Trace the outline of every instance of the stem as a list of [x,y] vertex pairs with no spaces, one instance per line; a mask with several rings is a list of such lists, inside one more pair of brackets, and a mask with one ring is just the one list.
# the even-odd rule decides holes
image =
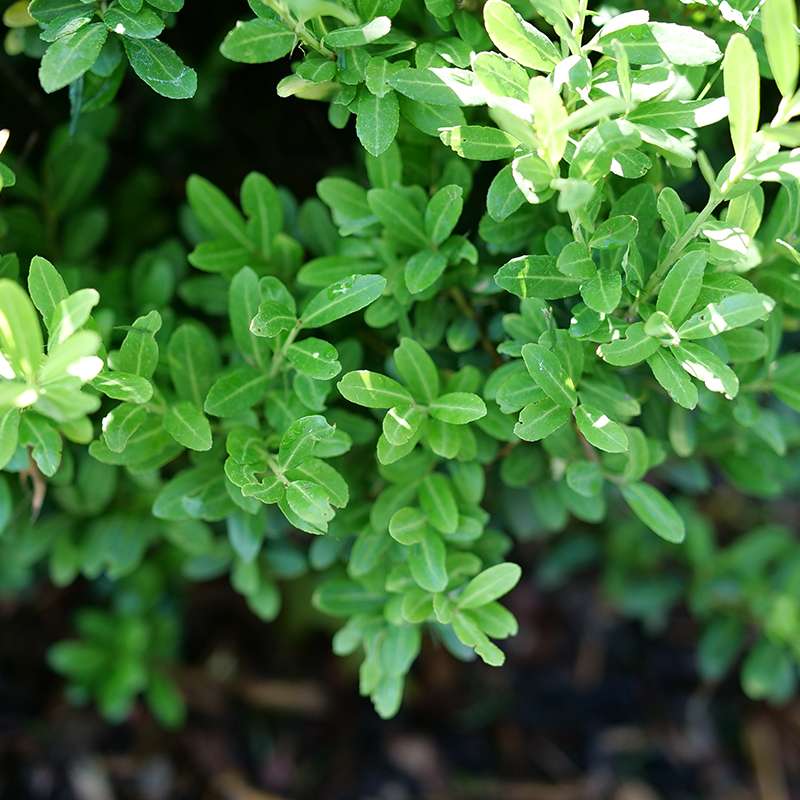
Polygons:
[[631,307],[629,317],[635,318],[640,305],[648,300],[656,291],[669,270],[682,254],[685,248],[698,234],[703,225],[713,213],[724,198],[721,194],[711,193],[706,204],[695,219],[682,235],[673,243],[663,260],[656,268],[639,296]]
[[270,371],[268,375],[270,379],[274,378],[278,373],[287,351],[289,347],[296,338],[302,327],[300,322],[298,321],[288,335],[286,339],[281,346],[275,353],[271,365]]
[[288,8],[279,0],[262,0],[262,2],[277,14],[284,24],[292,30],[299,41],[308,47],[314,50],[325,57],[331,59],[335,58],[335,54],[321,43],[314,35],[307,30],[304,23],[295,19]]

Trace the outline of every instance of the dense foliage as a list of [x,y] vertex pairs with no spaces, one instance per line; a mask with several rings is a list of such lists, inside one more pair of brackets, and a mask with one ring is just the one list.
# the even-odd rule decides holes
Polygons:
[[[147,216],[148,188],[125,186],[136,199],[124,225],[116,203],[100,190],[128,69],[160,96],[201,103],[203,80],[158,36],[179,21],[183,0],[19,0],[5,8],[6,53],[37,58],[43,92],[68,89],[70,113],[49,141],[42,165],[34,166],[12,139],[0,167],[0,588],[19,594],[41,582],[94,581],[98,604],[78,614],[74,639],[53,645],[49,658],[77,701],[95,699],[106,716],[122,719],[141,694],[164,724],[180,723],[184,705],[171,673],[180,653],[181,601],[187,582],[225,576],[262,620],[279,614],[283,584],[313,572],[315,608],[342,620],[332,642],[337,654],[361,653],[360,688],[384,718],[395,715],[424,634],[462,658],[503,664],[499,641],[517,632],[517,620],[499,601],[520,581],[521,569],[507,559],[515,538],[554,536],[536,573],[521,578],[554,587],[588,564],[598,563],[608,597],[623,611],[658,629],[676,603],[686,602],[700,624],[699,670],[712,681],[740,663],[743,689],[752,697],[783,701],[794,693],[800,659],[800,546],[793,531],[771,520],[769,501],[800,487],[800,354],[793,343],[800,320],[800,145],[797,18],[794,0],[668,3],[660,17],[569,0],[469,3],[439,0],[250,0],[251,14],[226,34],[219,49],[227,60],[256,64],[291,57],[291,73],[277,84],[278,94],[328,103],[329,124],[344,129],[352,115],[361,155],[318,182],[317,197],[298,199],[255,170],[244,176],[235,200],[197,173],[187,178],[185,206],[159,245],[139,252],[106,241]],[[710,484],[722,481],[762,503],[758,526],[723,544],[699,505]],[[695,210],[682,197],[687,187],[706,202]]]

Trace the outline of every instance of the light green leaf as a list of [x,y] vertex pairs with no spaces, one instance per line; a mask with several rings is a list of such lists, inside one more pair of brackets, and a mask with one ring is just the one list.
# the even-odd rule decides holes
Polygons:
[[564,275],[557,269],[555,257],[535,255],[515,258],[504,265],[495,275],[495,282],[503,289],[523,299],[531,297],[548,300],[569,297],[578,293],[581,282],[578,278]]
[[594,276],[581,286],[580,294],[586,305],[593,310],[601,314],[610,314],[616,309],[621,300],[622,282],[622,277],[619,270],[614,267],[606,267],[597,270]]
[[30,297],[40,314],[49,331],[51,317],[57,304],[68,296],[68,292],[62,277],[53,265],[45,259],[35,255],[31,261],[28,278],[28,289]]
[[441,536],[427,528],[423,528],[420,534],[419,542],[411,546],[411,550],[408,557],[408,563],[412,578],[424,590],[428,592],[441,592],[447,587],[448,579],[446,564],[446,548]]
[[746,162],[753,138],[758,128],[760,105],[760,80],[758,62],[755,52],[746,36],[740,33],[733,33],[726,48],[723,64],[724,91],[729,103],[729,116],[732,140],[737,162],[742,169]]
[[549,73],[560,60],[560,56],[554,44],[540,31],[517,14],[511,6],[503,0],[489,0],[484,6],[484,21],[487,33],[497,48],[502,52],[524,66],[543,72]]
[[181,399],[191,401],[198,407],[202,406],[209,388],[219,368],[219,357],[212,336],[194,324],[185,324],[178,327],[172,335],[167,346],[167,356],[171,379],[177,394]]
[[33,380],[42,358],[43,352],[42,333],[37,315],[33,305],[24,290],[14,281],[7,279],[0,279],[0,350],[6,358],[17,375]]
[[457,604],[460,609],[472,609],[487,605],[508,593],[518,583],[521,576],[521,568],[516,564],[505,562],[488,568],[477,575],[468,583],[458,598]]
[[435,418],[446,423],[462,425],[484,417],[487,411],[484,401],[477,395],[465,392],[454,392],[440,395],[429,407],[430,413]]
[[482,161],[489,161],[506,159],[511,157],[519,143],[515,137],[499,129],[476,125],[461,125],[452,127],[445,127],[440,129],[439,136],[442,142],[463,158]]
[[609,218],[599,225],[590,239],[588,245],[593,248],[602,249],[624,246],[635,239],[638,233],[638,222],[636,218],[630,215],[618,215]]
[[796,2],[792,0],[766,0],[761,9],[760,16],[765,47],[771,71],[782,96],[788,99],[794,94],[800,69],[800,52],[797,39],[798,14]]
[[341,370],[341,365],[338,359],[338,353],[335,347],[326,341],[317,338],[311,337],[299,342],[295,342],[287,348],[286,354],[289,361],[298,371],[316,380],[326,380],[335,377]]
[[149,378],[153,375],[157,366],[159,357],[159,349],[155,339],[155,334],[160,330],[162,323],[160,315],[157,311],[151,311],[146,315],[136,319],[126,335],[118,353],[114,354],[113,363],[114,369]]

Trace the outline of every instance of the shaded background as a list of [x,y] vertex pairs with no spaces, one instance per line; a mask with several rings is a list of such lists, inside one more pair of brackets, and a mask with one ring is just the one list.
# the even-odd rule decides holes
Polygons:
[[[285,586],[285,607],[277,622],[266,626],[223,581],[192,585],[185,599],[184,670],[179,678],[189,701],[188,722],[180,732],[165,732],[141,709],[124,725],[109,726],[92,710],[72,708],[64,698],[62,681],[45,666],[46,647],[70,634],[72,614],[92,596],[84,583],[60,591],[43,583],[27,594],[0,604],[0,797],[24,800],[120,800],[317,798],[321,800],[435,798],[459,800],[577,800],[582,798],[700,800],[785,800],[800,796],[800,704],[774,709],[744,699],[736,675],[715,688],[701,684],[694,663],[697,629],[688,613],[680,609],[657,638],[636,623],[622,620],[604,603],[598,575],[589,570],[557,592],[541,590],[533,576],[544,544],[527,541],[511,554],[526,576],[508,600],[520,623],[520,634],[505,645],[509,660],[501,670],[458,662],[429,640],[411,674],[403,708],[395,720],[383,723],[357,692],[356,664],[330,653],[331,620],[308,622],[311,581]],[[221,59],[215,47],[236,19],[230,4],[190,2],[166,38],[201,74],[199,98],[189,105],[163,101],[129,75],[123,86],[104,191],[112,196],[132,180],[150,185],[152,207],[139,219],[115,219],[115,238],[135,250],[173,232],[187,176],[197,171],[234,196],[246,172],[260,170],[301,198],[313,195],[316,182],[330,169],[352,161],[358,150],[353,130],[337,131],[327,123],[326,106],[275,96],[274,84],[289,71],[287,64],[240,67]],[[15,147],[34,163],[41,159],[50,131],[69,117],[66,91],[47,99],[38,88],[34,61],[0,57],[0,126],[13,126]],[[733,502],[724,488],[705,502],[708,508]],[[681,191],[689,203],[702,188],[690,184]],[[790,504],[782,513],[797,522],[798,508]]]

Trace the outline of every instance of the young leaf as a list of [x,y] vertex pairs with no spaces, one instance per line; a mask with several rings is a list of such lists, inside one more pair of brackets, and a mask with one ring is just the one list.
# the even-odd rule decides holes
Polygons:
[[488,568],[473,578],[458,597],[457,604],[460,609],[472,609],[484,606],[507,594],[518,583],[521,576],[521,570],[519,566],[513,563],[505,562]]
[[487,32],[492,41],[500,51],[522,65],[539,71],[549,73],[561,58],[555,46],[545,35],[515,12],[512,6],[502,0],[489,0],[484,6],[484,21]]
[[766,0],[761,9],[760,15],[765,47],[771,71],[782,97],[789,98],[794,94],[800,69],[800,53],[796,33],[798,23],[796,3],[792,0]]
[[50,262],[39,256],[34,256],[31,262],[28,277],[28,289],[31,299],[45,322],[45,326],[49,329],[52,316],[56,306],[69,295],[62,277]]
[[0,279],[0,351],[8,360],[15,373],[32,381],[42,359],[43,351],[42,335],[36,312],[27,295],[16,282],[8,279]]
[[732,141],[738,164],[743,166],[748,156],[751,144],[758,127],[760,104],[760,78],[757,57],[747,37],[740,33],[733,33],[726,48],[723,64],[724,91],[729,103],[729,116]]

